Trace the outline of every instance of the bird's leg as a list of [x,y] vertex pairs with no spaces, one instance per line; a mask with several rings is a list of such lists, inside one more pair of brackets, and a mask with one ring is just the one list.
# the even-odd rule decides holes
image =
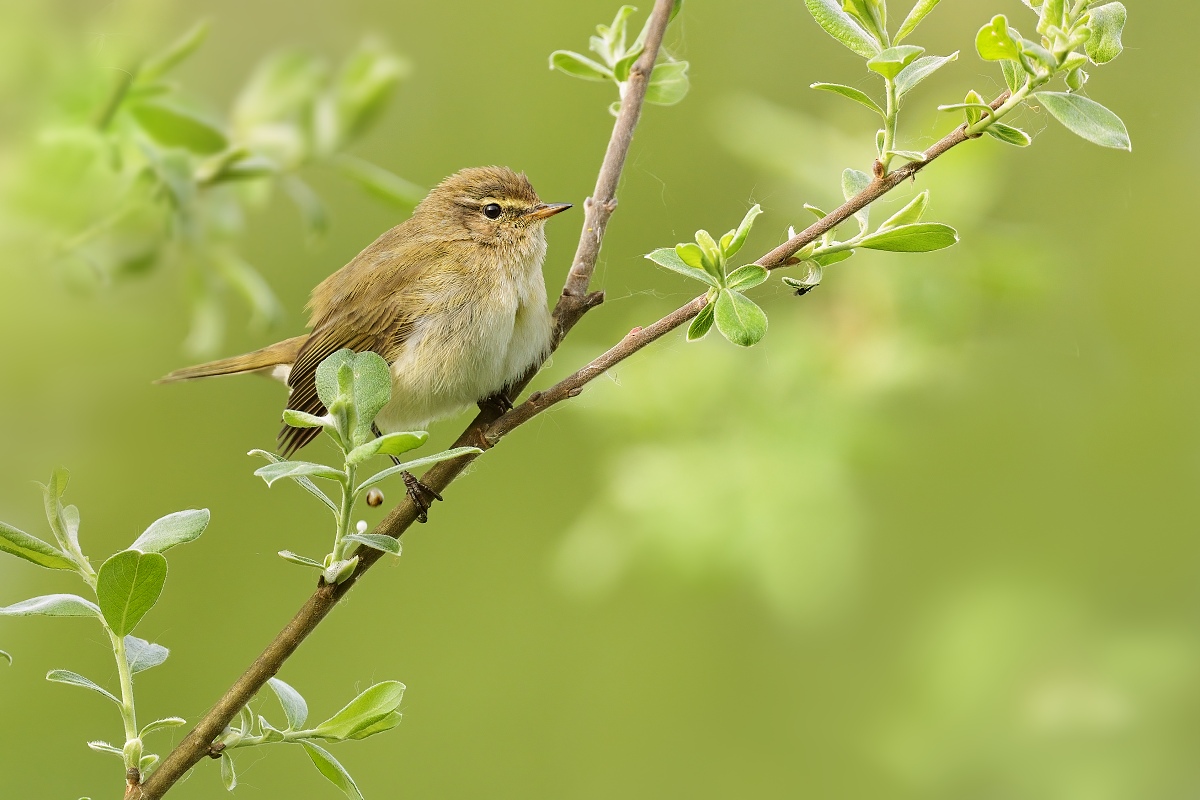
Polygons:
[[423,483],[408,471],[402,471],[401,476],[406,488],[408,497],[418,508],[418,521],[425,524],[428,520],[428,512],[433,501],[443,501],[442,496],[436,491]]
[[507,389],[502,389],[479,401],[477,405],[483,410],[493,410],[499,414],[503,414],[513,409],[514,405],[507,393]]
[[[372,430],[374,434],[375,434],[377,438],[381,438],[383,434],[376,424],[372,423]],[[389,455],[388,458],[392,461],[393,465],[399,465],[401,462],[397,456],[393,455]]]

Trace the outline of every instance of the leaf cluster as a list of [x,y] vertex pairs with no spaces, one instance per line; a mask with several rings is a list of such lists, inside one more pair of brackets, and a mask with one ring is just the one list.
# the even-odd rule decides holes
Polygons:
[[[633,65],[644,50],[651,19],[647,19],[640,32],[632,41],[628,41],[628,20],[638,10],[634,6],[622,5],[610,25],[597,25],[597,34],[589,39],[589,48],[596,60],[570,50],[555,50],[549,57],[549,68],[583,80],[616,83],[620,98],[624,98]],[[681,102],[686,95],[690,86],[688,76],[689,63],[664,54],[664,59],[654,65],[648,82],[645,101],[650,104],[669,106]],[[675,0],[671,13],[672,21],[682,8],[683,0]],[[615,101],[610,106],[610,111],[614,116],[619,112],[621,101]]]

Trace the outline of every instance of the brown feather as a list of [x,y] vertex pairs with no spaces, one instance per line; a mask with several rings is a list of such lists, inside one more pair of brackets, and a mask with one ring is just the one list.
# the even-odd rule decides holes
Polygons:
[[218,376],[269,370],[277,366],[288,365],[293,362],[309,337],[307,334],[285,340],[245,354],[176,370],[154,382],[161,384]]

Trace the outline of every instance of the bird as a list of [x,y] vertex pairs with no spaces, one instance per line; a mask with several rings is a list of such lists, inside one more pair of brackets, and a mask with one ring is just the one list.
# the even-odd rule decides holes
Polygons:
[[[377,432],[414,431],[483,402],[511,407],[506,391],[519,377],[542,364],[551,350],[552,324],[542,268],[547,249],[544,227],[547,219],[572,207],[569,203],[543,203],[525,175],[502,166],[466,168],[442,180],[415,208],[410,218],[387,231],[314,289],[307,305],[310,331],[245,354],[176,370],[156,382],[167,383],[243,373],[265,374],[285,383],[289,390],[287,408],[316,415],[327,413],[316,391],[316,366],[340,349],[375,352],[390,364],[392,398],[375,419]],[[319,429],[283,426],[277,441],[282,455],[288,458],[318,435]],[[409,474],[405,483],[425,522],[431,501],[441,496]]]

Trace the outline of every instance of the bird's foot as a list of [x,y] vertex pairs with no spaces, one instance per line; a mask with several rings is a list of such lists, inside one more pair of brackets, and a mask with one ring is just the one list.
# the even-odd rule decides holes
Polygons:
[[433,501],[444,501],[439,493],[423,483],[408,471],[403,471],[401,475],[407,491],[407,496],[418,508],[417,518],[419,522],[424,523],[428,522],[428,512]]
[[499,414],[503,414],[515,407],[505,391],[501,390],[477,403],[481,410],[492,410]]

